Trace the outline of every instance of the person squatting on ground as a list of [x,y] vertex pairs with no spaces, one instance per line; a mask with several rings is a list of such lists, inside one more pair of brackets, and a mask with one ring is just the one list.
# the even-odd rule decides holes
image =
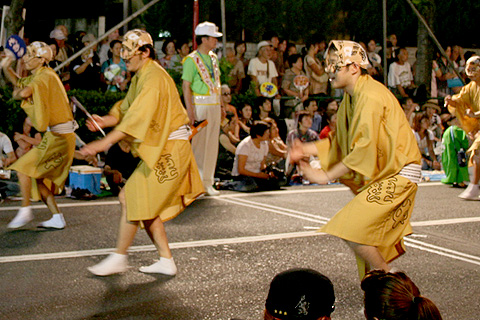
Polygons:
[[[292,161],[300,162],[300,167],[307,179],[314,183],[325,184],[335,179],[339,179],[353,191],[355,198],[336,214],[320,231],[333,235],[345,240],[356,255],[360,278],[370,269],[390,270],[389,263],[405,252],[403,237],[412,233],[410,220],[418,184],[421,178],[421,156],[415,139],[402,109],[394,95],[380,83],[367,74],[366,67],[368,63],[364,49],[357,42],[332,40],[327,51],[327,68],[333,88],[345,90],[342,102],[337,114],[337,126],[335,134],[314,143],[295,142],[290,151]],[[302,159],[312,155],[318,155],[323,170],[315,170]]]
[[335,309],[335,297],[333,284],[328,278],[315,270],[299,268],[297,269],[290,269],[280,273],[275,276],[271,283],[265,306],[264,315],[264,320],[329,320],[331,314]]
[[8,168],[17,171],[22,195],[22,204],[15,218],[8,224],[8,228],[18,228],[24,226],[33,219],[30,198],[43,201],[53,215],[51,219],[41,223],[39,227],[62,229],[66,226],[63,215],[59,210],[53,195],[60,192],[68,176],[70,167],[73,160],[75,148],[75,136],[74,132],[77,126],[70,108],[67,95],[61,81],[53,69],[48,67],[48,63],[53,57],[52,49],[46,43],[35,41],[27,47],[27,52],[23,58],[27,70],[32,74],[25,78],[18,78],[10,66],[13,61],[8,62],[3,66],[4,72],[10,82],[14,84],[14,98],[22,100],[21,106],[27,114],[36,130],[44,133],[40,144],[34,147]]
[[367,320],[442,320],[440,312],[434,303],[428,298],[421,296],[419,289],[405,273],[401,272],[388,273],[382,270],[375,270],[368,273],[361,283],[361,287],[364,292],[364,313]]
[[450,113],[454,114],[460,123],[460,127],[466,132],[469,139],[473,142],[468,151],[470,155],[469,166],[473,166],[473,174],[466,190],[459,195],[460,198],[467,200],[479,200],[480,164],[480,136],[479,132],[480,126],[480,88],[479,84],[480,78],[480,56],[472,56],[467,61],[465,71],[471,82],[462,88],[458,94],[445,97],[445,106],[447,106]]
[[[106,117],[93,116],[101,127],[116,127],[104,138],[88,144],[80,150],[84,155],[94,155],[107,149],[122,139],[130,142],[133,155],[139,156],[141,161],[120,192],[119,197],[122,209],[116,251],[95,266],[90,267],[89,271],[96,275],[105,276],[126,271],[128,267],[127,251],[133,240],[139,225],[144,228],[156,247],[161,259],[153,265],[139,268],[141,272],[175,275],[177,270],[171,254],[163,222],[176,216],[199,195],[204,192],[189,141],[191,131],[188,125],[189,121],[187,114],[182,104],[174,82],[168,74],[155,60],[155,53],[151,36],[143,30],[135,29],[126,33],[122,46],[122,57],[126,62],[128,70],[135,73],[125,99],[116,103]],[[90,120],[87,127],[93,131],[98,130]]]
[[213,188],[215,171],[219,145],[218,140],[220,131],[221,115],[220,98],[221,92],[220,71],[217,57],[212,50],[216,48],[217,38],[222,36],[216,25],[210,22],[202,22],[195,29],[195,34],[197,38],[198,48],[184,59],[183,65],[182,84],[185,105],[190,119],[190,125],[194,125],[196,121],[208,120],[208,125],[192,138],[192,147],[193,151],[207,195],[214,196],[220,193]]

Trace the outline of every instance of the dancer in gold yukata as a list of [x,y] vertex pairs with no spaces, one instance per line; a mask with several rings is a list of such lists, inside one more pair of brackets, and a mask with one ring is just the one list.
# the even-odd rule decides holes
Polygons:
[[[337,114],[337,130],[327,138],[318,142],[302,144],[297,140],[290,151],[291,159],[299,162],[304,175],[311,181],[322,185],[338,178],[354,192],[355,198],[336,214],[320,231],[336,236],[346,241],[355,253],[361,279],[370,268],[390,271],[389,263],[405,252],[403,237],[411,233],[410,219],[417,189],[417,183],[421,180],[420,153],[410,126],[398,101],[388,89],[368,75],[366,68],[368,63],[364,49],[357,42],[333,40],[329,45],[326,58],[328,72],[333,88],[344,90],[343,100]],[[322,168],[318,170],[311,168],[304,158],[311,155],[319,156]]]
[[75,148],[75,135],[76,123],[69,105],[67,95],[60,79],[52,69],[48,67],[48,63],[52,58],[53,54],[51,49],[45,42],[34,42],[27,47],[27,52],[23,58],[26,69],[33,74],[25,78],[18,78],[11,68],[11,61],[3,66],[4,72],[8,79],[15,85],[14,98],[23,100],[21,106],[27,114],[36,130],[44,133],[40,144],[32,149],[8,168],[17,171],[23,199],[21,207],[16,216],[9,224],[7,228],[18,228],[24,226],[33,219],[30,198],[43,201],[53,215],[51,219],[43,222],[38,226],[47,228],[62,229],[66,226],[63,215],[59,210],[54,198],[54,193],[59,193],[67,178],[74,154]]
[[[127,181],[119,195],[122,211],[116,250],[97,265],[87,269],[95,275],[105,276],[126,271],[128,267],[127,251],[133,240],[139,225],[145,228],[160,255],[160,260],[152,265],[140,268],[140,272],[175,275],[177,271],[169,246],[163,222],[173,218],[177,215],[198,196],[204,192],[202,184],[189,142],[190,131],[188,115],[182,104],[174,82],[168,74],[155,60],[155,53],[151,36],[143,30],[135,29],[126,33],[122,45],[122,57],[125,61],[129,71],[136,73],[132,80],[125,99],[115,104],[108,115],[101,117],[97,115],[93,116],[100,127],[115,127],[105,138],[88,144],[80,150],[83,155],[94,155],[99,152],[106,151],[112,145],[122,139],[130,142],[133,154],[139,156],[142,160]],[[94,131],[98,129],[91,120],[87,124],[90,130]]]
[[469,166],[473,166],[473,174],[469,184],[465,191],[460,194],[459,197],[466,200],[480,200],[479,196],[480,192],[479,184],[480,178],[480,88],[480,56],[471,56],[467,61],[465,71],[471,82],[462,88],[460,92],[453,96],[447,96],[445,99],[445,104],[448,108],[450,112],[456,116],[460,123],[461,128],[467,133],[469,140],[473,142],[468,151],[470,153]]

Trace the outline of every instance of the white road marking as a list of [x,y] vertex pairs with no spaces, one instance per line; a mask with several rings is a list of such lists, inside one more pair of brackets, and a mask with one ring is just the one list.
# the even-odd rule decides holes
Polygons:
[[[303,232],[298,232],[274,234],[255,236],[250,236],[233,238],[215,239],[170,243],[169,245],[171,249],[177,249],[224,245],[227,244],[236,244],[277,240],[326,235],[315,231],[305,231]],[[47,260],[84,257],[104,255],[114,252],[115,248],[108,248],[106,249],[100,249],[50,253],[31,254],[25,255],[19,255],[0,257],[0,263],[22,262],[29,261]],[[145,245],[143,246],[133,246],[129,248],[129,252],[145,252],[156,251],[155,245]]]
[[[253,201],[241,199],[230,199],[224,198],[219,200],[249,207],[284,215],[308,221],[315,221],[321,224],[325,224],[329,219],[325,217],[317,216],[296,210],[292,210]],[[480,265],[480,257],[475,256],[456,251],[446,248],[429,244],[421,241],[410,238],[404,238],[405,245],[411,247],[443,256],[470,263]],[[470,217],[468,218],[460,218],[436,220],[412,222],[412,226],[424,226],[437,225],[454,224],[472,222],[480,222],[480,217]],[[306,229],[312,227],[303,227]]]
[[[286,233],[256,236],[221,239],[217,239],[172,243],[170,245],[171,249],[175,249],[245,243],[325,235],[315,231],[303,231],[305,232]],[[291,217],[321,224],[328,222],[329,218],[319,216],[301,211],[284,208],[239,198],[254,195],[252,194],[230,194],[210,198],[234,204],[266,211]],[[84,257],[91,256],[106,255],[114,251],[113,247],[107,249],[103,249],[50,253],[24,255],[0,257],[0,263],[58,259]],[[468,254],[416,240],[410,237],[405,239],[405,245],[413,248],[458,260],[474,264],[480,265],[480,257]],[[456,224],[463,223],[480,222],[480,217],[468,217],[466,218],[458,218],[411,222],[413,226],[426,226]],[[349,189],[344,187],[338,187],[336,188],[308,189],[303,189],[280,191],[264,192],[258,195],[273,194],[287,194],[344,191]],[[59,207],[80,207],[95,206],[118,205],[118,200],[112,201],[84,202],[59,204]],[[152,245],[147,245],[143,246],[134,246],[129,249],[130,252],[137,252],[154,251],[157,249]],[[3,207],[0,211],[18,210],[19,207]],[[420,184],[421,187],[430,186],[441,185],[441,183],[429,183],[425,184]],[[45,208],[45,205],[33,205],[33,209]],[[316,227],[303,227],[306,229],[312,229]]]

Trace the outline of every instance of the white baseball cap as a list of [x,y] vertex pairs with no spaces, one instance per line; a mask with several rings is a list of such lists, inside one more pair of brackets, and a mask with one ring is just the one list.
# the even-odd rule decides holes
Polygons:
[[67,38],[61,29],[55,29],[50,32],[50,38],[52,39],[63,40],[67,39]]
[[220,37],[224,35],[218,31],[218,27],[213,23],[206,21],[197,25],[195,29],[195,35],[198,36],[203,36]]
[[268,46],[272,46],[272,44],[268,41],[264,41],[266,40],[259,42],[257,45],[257,52],[263,47]]

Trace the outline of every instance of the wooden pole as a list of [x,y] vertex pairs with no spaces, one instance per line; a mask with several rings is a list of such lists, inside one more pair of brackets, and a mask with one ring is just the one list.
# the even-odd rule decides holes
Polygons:
[[147,4],[143,7],[110,29],[103,35],[99,37],[96,41],[83,48],[63,62],[53,70],[58,71],[66,65],[78,57],[84,52],[92,48],[99,43],[105,39],[111,33],[125,25],[129,22],[134,19],[155,4],[161,0],[153,0]]

